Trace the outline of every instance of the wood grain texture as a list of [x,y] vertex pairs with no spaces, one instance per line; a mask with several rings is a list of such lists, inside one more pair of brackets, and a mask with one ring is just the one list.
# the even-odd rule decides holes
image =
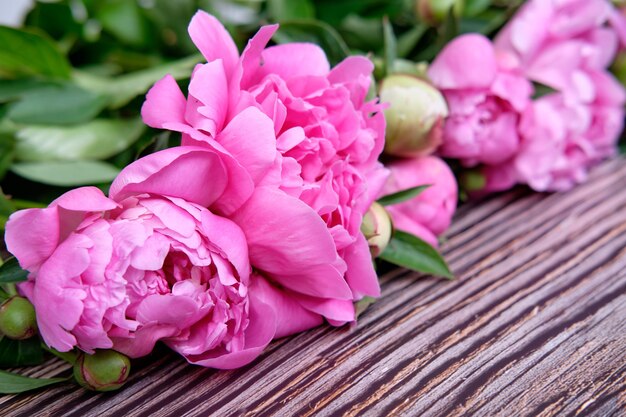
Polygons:
[[[550,195],[517,190],[461,207],[443,249],[458,279],[452,283],[401,270],[391,270],[382,276],[383,297],[362,315],[357,326],[337,328],[323,327],[273,343],[262,357],[243,369],[221,372],[193,367],[165,351],[138,362],[125,389],[115,393],[97,394],[86,392],[69,383],[35,393],[0,397],[0,414],[7,416],[193,416],[197,415],[286,416],[462,416],[614,416],[626,416],[626,161],[617,159],[596,169],[587,183],[570,192]],[[35,376],[50,376],[67,373],[68,366],[54,360],[27,372]]]

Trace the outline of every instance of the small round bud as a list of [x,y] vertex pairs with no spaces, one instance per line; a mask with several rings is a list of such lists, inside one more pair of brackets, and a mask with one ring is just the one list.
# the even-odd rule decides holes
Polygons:
[[367,212],[364,216],[361,226],[361,230],[367,240],[372,257],[374,258],[380,255],[385,249],[390,241],[393,227],[390,216],[383,206],[378,203],[374,202]]
[[385,117],[387,121],[387,128],[385,144],[385,152],[391,155],[405,157],[422,156],[430,154],[440,145],[442,138],[444,121],[448,114],[447,105],[442,95],[436,88],[426,81],[417,77],[405,74],[395,74],[383,79],[380,91],[380,101],[389,103],[389,107],[385,111]]
[[35,310],[32,304],[25,298],[18,296],[14,296],[5,301],[0,307],[0,332],[10,339],[21,340],[27,339],[33,336],[37,333],[37,326]]
[[453,9],[453,13],[457,17],[461,16],[465,5],[465,0],[415,0],[415,11],[418,18],[423,21],[432,26],[438,26],[447,19],[450,9]]
[[130,372],[130,361],[128,357],[120,353],[113,350],[98,350],[92,355],[81,352],[78,356],[74,364],[73,371],[74,376],[78,383],[85,388],[96,391],[111,391],[119,389],[126,381]]

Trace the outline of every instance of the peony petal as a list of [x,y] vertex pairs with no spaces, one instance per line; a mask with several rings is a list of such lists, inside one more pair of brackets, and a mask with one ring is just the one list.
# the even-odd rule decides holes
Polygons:
[[350,56],[339,63],[331,70],[328,76],[328,80],[332,83],[348,83],[353,82],[361,76],[370,77],[374,68],[373,63],[368,58],[361,56]]
[[189,325],[188,321],[194,317],[198,309],[197,303],[189,297],[185,296],[175,296],[171,294],[166,294],[162,295],[151,295],[142,300],[138,308],[136,320],[145,325],[153,323],[172,325],[176,326],[180,329],[185,329]]
[[211,243],[217,247],[223,255],[237,270],[241,281],[245,282],[250,274],[250,266],[247,243],[243,232],[238,225],[228,219],[216,215],[206,210],[202,212],[202,220],[200,225],[203,232]]
[[323,50],[319,46],[309,43],[298,43],[294,42],[270,47],[265,49],[262,53],[263,66],[256,73],[254,83],[259,82],[268,74],[276,75],[286,81],[295,77],[311,75],[312,76],[325,76],[330,71],[330,65]]
[[257,33],[249,40],[247,45],[242,54],[237,68],[231,82],[230,88],[236,91],[241,89],[246,90],[250,85],[252,80],[256,79],[256,73],[262,66],[262,52],[269,41],[278,28],[278,24],[261,27]]
[[54,207],[42,209],[30,209],[17,211],[11,215],[5,227],[5,241],[7,250],[17,258],[22,268],[34,272],[39,269],[41,265],[53,253],[59,242],[60,230],[58,209]]
[[186,103],[185,97],[178,86],[174,78],[169,74],[155,83],[148,92],[146,96],[146,100],[142,106],[141,112],[143,120],[147,125],[156,128],[164,128],[164,125],[171,122],[184,123],[184,119]]
[[146,193],[180,198],[207,207],[215,203],[226,211],[233,210],[240,206],[251,193],[252,185],[248,175],[243,170],[232,158],[226,155],[221,155],[209,149],[189,146],[172,148],[151,154],[136,161],[124,169],[114,181],[110,188],[110,196],[118,202],[132,195],[137,195]]
[[352,291],[354,300],[359,300],[365,296],[376,297],[380,297],[380,287],[372,259],[368,244],[362,233],[358,233],[356,242],[345,249],[343,257],[347,264],[346,279]]
[[294,291],[314,296],[344,299],[352,299],[352,294],[342,275],[346,268],[342,261],[338,258],[333,240],[325,224],[316,212],[301,201],[276,190],[265,187],[256,189],[252,196],[241,209],[234,214],[233,219],[243,230],[248,241],[251,262],[254,268],[264,272],[266,277]]
[[276,330],[276,317],[273,309],[251,294],[250,303],[249,324],[246,330],[246,335],[245,346],[242,350],[230,353],[218,352],[208,352],[202,355],[191,355],[185,357],[192,364],[221,369],[234,369],[248,364],[258,357],[274,337]]
[[353,302],[350,300],[344,300],[322,299],[298,294],[293,297],[306,309],[323,316],[334,326],[340,326],[348,322],[351,322],[355,320],[355,310]]
[[45,342],[56,349],[65,352],[71,350],[76,344],[76,339],[70,332],[78,323],[84,308],[82,300],[86,297],[85,291],[80,288],[79,277],[88,267],[90,260],[88,249],[94,245],[89,238],[78,234],[74,234],[56,248],[53,254],[42,266],[38,272],[32,302],[36,310],[39,330]]
[[276,156],[276,139],[272,120],[255,107],[250,107],[235,116],[216,139],[242,166],[246,168],[255,183],[259,183],[266,173],[273,167]]
[[220,58],[223,62],[224,69],[227,77],[230,77],[234,70],[238,60],[239,56],[237,48],[232,38],[222,24],[213,16],[203,11],[199,11],[193,16],[188,29],[189,35],[196,46],[207,60],[209,63]]
[[174,325],[149,325],[140,328],[133,334],[134,338],[123,338],[119,337],[113,338],[114,349],[132,358],[138,358],[150,354],[153,350],[156,343],[161,340],[178,335],[181,329]]
[[101,190],[95,187],[81,187],[67,192],[52,202],[49,206],[59,206],[65,209],[73,211],[94,212],[105,211],[114,209],[118,207],[118,204],[104,195]]
[[323,319],[321,315],[313,312],[303,307],[294,297],[294,293],[280,289],[272,285],[263,277],[255,273],[252,278],[252,285],[250,289],[259,300],[271,307],[275,313],[277,321],[275,338],[280,338],[301,332],[318,326],[323,323]]
[[428,75],[435,85],[441,89],[473,89],[488,88],[491,84],[496,75],[497,67],[496,56],[492,45],[488,38],[477,34],[470,34],[457,37],[449,43],[436,58],[429,68]]
[[195,99],[199,100],[201,104],[197,109],[197,114],[194,116],[203,118],[203,125],[200,126],[188,119],[192,126],[207,131],[213,138],[222,129],[228,108],[228,95],[227,80],[223,64],[221,60],[217,60],[201,66],[194,73],[189,85],[189,95]]

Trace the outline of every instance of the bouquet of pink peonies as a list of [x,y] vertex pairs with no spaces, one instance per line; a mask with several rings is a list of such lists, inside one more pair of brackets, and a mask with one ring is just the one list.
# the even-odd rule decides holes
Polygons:
[[[75,379],[88,389],[108,391],[122,386],[130,373],[130,359],[149,355],[160,341],[192,364],[221,369],[239,368],[255,360],[271,341],[325,324],[340,326],[356,322],[358,309],[381,295],[375,266],[382,261],[447,279],[453,277],[437,248],[454,215],[458,198],[501,191],[523,183],[537,191],[564,191],[585,180],[588,169],[617,152],[626,101],[624,86],[607,70],[626,41],[626,17],[607,0],[528,0],[491,39],[478,33],[465,33],[444,41],[429,65],[397,56],[407,38],[396,38],[392,24],[383,19],[384,59],[355,54],[331,66],[326,51],[314,43],[290,41],[273,25],[262,26],[239,53],[236,41],[216,16],[199,10],[190,21],[187,34],[204,58],[184,67],[190,80],[184,93],[177,80],[182,68],[176,67],[152,85],[141,104],[142,122],[164,134],[180,136],[180,143],[142,151],[114,175],[108,191],[91,185],[70,189],[45,206],[14,211],[4,225],[6,249],[12,256],[0,268],[1,293],[0,327],[3,349],[43,349],[73,363]],[[458,2],[416,1],[417,17],[438,36],[464,13]],[[1,373],[7,382],[30,389],[57,382]],[[83,88],[103,88],[91,75],[78,73]],[[8,111],[19,115],[20,100]]]

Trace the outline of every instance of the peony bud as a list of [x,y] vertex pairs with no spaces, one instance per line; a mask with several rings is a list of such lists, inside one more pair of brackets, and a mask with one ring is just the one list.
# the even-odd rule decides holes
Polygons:
[[361,227],[362,232],[366,238],[369,245],[371,254],[373,258],[379,256],[386,248],[391,238],[392,230],[392,223],[389,215],[383,206],[378,203],[374,202],[370,207],[363,219]]
[[26,298],[15,296],[5,301],[0,307],[0,332],[10,339],[20,340],[27,339],[33,336],[37,333],[37,325],[35,311],[33,306]]
[[465,5],[465,0],[415,0],[415,11],[418,18],[423,21],[432,26],[437,26],[446,20],[450,10],[452,9],[454,14],[457,18],[461,16]]
[[381,101],[389,103],[389,107],[384,111],[387,122],[387,129],[385,145],[385,152],[391,155],[408,157],[431,154],[440,144],[442,140],[443,126],[444,121],[448,114],[448,110],[445,100],[440,92],[425,80],[405,74],[397,74],[386,77],[382,82],[380,93]]
[[82,386],[90,390],[99,391],[112,391],[120,388],[126,381],[130,372],[130,361],[128,357],[120,353],[113,350],[98,350],[92,355],[81,352],[75,362],[73,370],[74,376],[78,383]]

